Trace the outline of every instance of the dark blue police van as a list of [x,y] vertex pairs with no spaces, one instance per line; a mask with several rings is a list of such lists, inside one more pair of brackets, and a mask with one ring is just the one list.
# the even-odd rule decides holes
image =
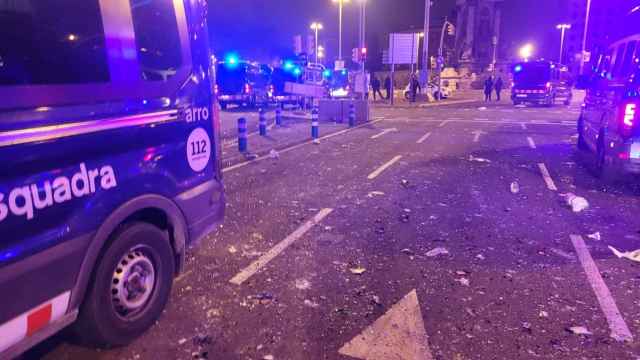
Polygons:
[[117,346],[129,343],[157,320],[169,298],[173,279],[183,268],[186,248],[203,237],[222,220],[225,205],[220,162],[219,119],[214,103],[212,58],[209,51],[206,1],[154,0],[87,0],[43,1],[0,1],[0,358],[11,358],[69,325],[82,342],[99,346]]

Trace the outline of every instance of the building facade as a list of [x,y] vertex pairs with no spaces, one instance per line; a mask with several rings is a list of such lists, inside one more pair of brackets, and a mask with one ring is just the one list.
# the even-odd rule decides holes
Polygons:
[[456,24],[457,26],[455,46],[458,65],[462,68],[474,72],[481,72],[491,68],[492,64],[500,61],[498,49],[500,45],[501,29],[502,6],[503,0],[457,0],[457,15]]

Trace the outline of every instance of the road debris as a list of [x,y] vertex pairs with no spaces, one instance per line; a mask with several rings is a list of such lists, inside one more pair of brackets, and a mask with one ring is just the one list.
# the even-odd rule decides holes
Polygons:
[[273,360],[276,358],[272,355],[266,355],[261,359],[266,360]]
[[254,160],[258,158],[258,155],[254,153],[246,153],[245,156],[246,159],[249,160]]
[[272,159],[279,159],[280,157],[280,156],[279,152],[274,149],[272,149],[269,153],[269,157]]
[[547,311],[540,311],[538,315],[541,318],[548,318],[549,315]]
[[317,303],[307,299],[304,300],[304,305],[311,308],[318,308],[320,305]]
[[593,335],[593,333],[589,331],[586,327],[580,326],[575,326],[567,329],[567,331],[577,335]]
[[229,253],[234,254],[238,252],[237,248],[236,247],[232,245],[233,246],[229,246],[228,251]]
[[413,251],[410,249],[406,248],[401,250],[401,253],[411,256],[415,255],[414,251]]
[[187,341],[187,339],[185,338],[183,338],[179,340],[178,343],[180,345],[184,345]]
[[574,213],[578,213],[589,208],[589,204],[587,200],[572,193],[568,193],[566,194],[561,194],[562,198],[563,196],[567,205],[567,206],[571,207]]
[[465,277],[458,279],[454,280],[464,286],[470,286],[470,280],[467,278],[463,278]]
[[551,248],[550,251],[555,254],[561,257],[571,260],[575,260],[575,256],[573,254],[569,253],[566,252],[560,249],[555,248]]
[[295,282],[295,287],[299,290],[307,290],[311,288],[311,284],[308,280],[304,279],[297,279]]
[[366,268],[359,266],[358,267],[350,268],[349,271],[353,274],[357,275],[361,275],[366,272]]
[[404,188],[408,188],[409,186],[409,181],[405,179],[403,179],[401,180],[401,184]]
[[512,194],[518,194],[520,191],[520,187],[518,182],[512,182],[510,186],[510,190]]
[[640,262],[640,249],[634,251],[628,252],[622,252],[611,246],[607,247],[613,252],[616,257],[621,258],[625,258],[632,261],[636,262]]
[[480,111],[484,111],[488,109],[489,108],[482,106],[484,107],[479,107],[478,110]]
[[312,143],[317,145],[320,144],[320,140],[318,139],[314,139],[312,142]]
[[487,163],[491,163],[491,161],[485,158],[475,157],[473,155],[469,155],[468,160],[469,161],[474,162]]
[[600,241],[601,239],[601,233],[599,232],[595,232],[595,233],[587,235],[588,238],[596,241]]
[[384,196],[385,194],[384,192],[378,191],[372,191],[367,194],[367,197],[372,198],[376,197],[377,196]]
[[437,247],[429,251],[425,254],[428,257],[436,257],[440,255],[448,255],[450,254],[448,250],[446,248],[442,247]]

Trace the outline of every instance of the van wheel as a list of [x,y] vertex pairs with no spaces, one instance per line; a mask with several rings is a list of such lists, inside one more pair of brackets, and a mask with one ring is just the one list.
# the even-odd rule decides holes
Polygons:
[[604,183],[612,183],[617,179],[617,174],[614,168],[607,164],[606,157],[606,145],[604,139],[604,135],[602,132],[598,138],[598,142],[596,154],[596,158],[595,173],[598,178]]
[[578,120],[578,128],[577,126],[578,137],[577,146],[579,150],[583,150],[585,151],[589,149],[584,136],[584,121],[582,115]]
[[103,252],[96,267],[75,327],[76,334],[82,342],[101,347],[120,346],[127,345],[144,332],[159,318],[168,300],[171,291],[175,266],[173,252],[167,233],[150,224],[135,222],[123,226],[114,233],[108,246]]

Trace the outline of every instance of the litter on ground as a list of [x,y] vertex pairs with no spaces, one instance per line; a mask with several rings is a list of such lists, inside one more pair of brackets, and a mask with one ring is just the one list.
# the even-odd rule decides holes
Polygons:
[[639,262],[640,262],[640,249],[634,251],[628,252],[622,252],[611,246],[607,247],[613,252],[616,257],[621,258],[625,258],[632,261]]
[[560,195],[563,196],[567,205],[567,206],[571,207],[574,213],[578,213],[583,211],[589,208],[589,204],[587,200],[572,193],[566,193],[568,194],[564,194]]

